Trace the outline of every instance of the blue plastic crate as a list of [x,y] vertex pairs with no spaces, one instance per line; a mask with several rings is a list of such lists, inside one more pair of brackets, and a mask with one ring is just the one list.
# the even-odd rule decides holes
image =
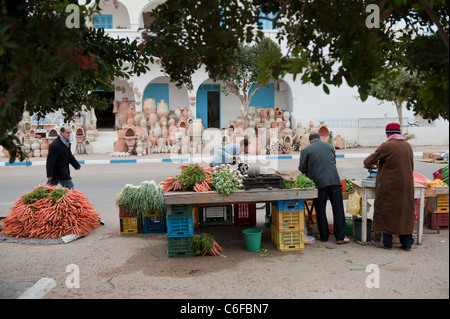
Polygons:
[[169,217],[176,217],[187,216],[185,217],[193,216],[192,205],[170,205],[166,207],[166,216]]
[[143,217],[143,221],[142,226],[143,227],[142,232],[145,233],[164,233],[166,230],[166,222],[165,218],[158,216],[151,216],[147,217]]
[[171,217],[166,219],[167,225],[167,237],[187,237],[194,236],[194,229],[193,216],[188,217],[186,216],[182,216],[180,217]]
[[304,210],[304,203],[303,199],[299,199],[295,200],[281,200],[272,202],[272,206],[273,205],[276,207],[277,211],[283,212],[286,211],[300,211]]

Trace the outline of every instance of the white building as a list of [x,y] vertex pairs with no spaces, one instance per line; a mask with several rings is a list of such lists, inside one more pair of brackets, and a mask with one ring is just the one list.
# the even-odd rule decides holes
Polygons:
[[[371,98],[364,102],[357,98],[358,94],[356,88],[350,88],[344,84],[340,87],[331,87],[329,96],[323,92],[322,88],[303,84],[298,80],[294,81],[290,75],[274,83],[270,83],[270,87],[261,89],[254,97],[250,105],[255,106],[273,107],[277,105],[284,110],[291,112],[291,127],[295,128],[299,123],[307,128],[312,120],[316,126],[321,122],[325,123],[334,136],[340,135],[347,140],[356,142],[363,146],[376,146],[385,140],[384,127],[387,123],[399,120],[395,106],[391,103],[380,104],[378,100]],[[116,91],[107,93],[120,102],[124,96],[130,101],[135,101],[137,110],[141,110],[144,98],[154,98],[158,102],[162,99],[168,103],[170,111],[178,107],[190,107],[193,117],[202,119],[206,128],[210,127],[227,128],[231,120],[235,120],[239,114],[240,106],[238,98],[233,95],[226,95],[220,92],[221,83],[211,81],[203,70],[197,71],[192,78],[193,86],[192,90],[176,87],[165,74],[157,62],[149,66],[151,70],[145,74],[128,80],[116,79],[114,85]],[[146,18],[146,14],[165,0],[118,0],[115,5],[112,0],[102,0],[100,4],[101,15],[96,17],[95,27],[103,27],[111,37],[127,37],[132,40],[140,37]],[[431,123],[415,118],[413,112],[405,109],[403,111],[404,123],[409,123],[405,128],[408,132],[415,135],[415,139],[409,141],[414,145],[449,145],[449,122],[441,119]],[[105,121],[102,117],[111,115],[112,106],[108,114],[97,115],[99,119],[98,127],[114,127],[110,120]],[[267,36],[274,38],[276,30],[264,30]]]

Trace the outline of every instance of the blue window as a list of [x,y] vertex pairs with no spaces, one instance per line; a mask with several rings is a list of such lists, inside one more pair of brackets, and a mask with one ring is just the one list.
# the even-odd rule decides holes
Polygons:
[[170,109],[169,98],[169,87],[168,83],[152,83],[148,84],[144,91],[143,98],[143,99],[150,98],[154,98],[156,103],[157,104],[161,102],[161,100],[163,100],[169,105],[169,109]]
[[[278,29],[278,27],[273,25],[273,22],[266,19],[259,19],[258,23],[258,27],[260,27],[264,30],[273,30]],[[260,13],[259,17],[265,18],[272,19],[276,17],[276,15],[275,13],[271,13],[265,14],[261,12]]]
[[93,27],[95,28],[112,29],[113,27],[113,16],[111,15],[93,15],[94,20]]
[[[275,96],[274,83],[270,83],[269,82],[268,87],[264,86],[260,87],[259,89],[252,98],[250,102],[249,106],[260,106],[265,108],[269,107],[273,108],[274,106]],[[249,91],[249,95],[254,91],[258,84],[253,84],[250,89]]]

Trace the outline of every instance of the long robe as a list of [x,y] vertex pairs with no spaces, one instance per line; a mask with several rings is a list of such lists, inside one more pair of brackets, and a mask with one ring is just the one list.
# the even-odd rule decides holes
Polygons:
[[414,201],[413,156],[413,150],[409,143],[403,140],[394,140],[387,141],[378,147],[374,153],[367,157],[364,161],[364,167],[369,168],[378,163],[378,170],[376,180],[376,192],[374,205],[373,230],[394,235],[404,235],[413,234],[415,205]]

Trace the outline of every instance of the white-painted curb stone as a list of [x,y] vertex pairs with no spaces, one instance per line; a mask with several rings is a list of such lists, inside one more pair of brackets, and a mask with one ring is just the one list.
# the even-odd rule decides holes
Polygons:
[[54,279],[50,278],[41,278],[41,279],[37,281],[34,285],[26,290],[22,295],[17,298],[19,299],[40,299],[52,289],[56,286],[56,283]]

